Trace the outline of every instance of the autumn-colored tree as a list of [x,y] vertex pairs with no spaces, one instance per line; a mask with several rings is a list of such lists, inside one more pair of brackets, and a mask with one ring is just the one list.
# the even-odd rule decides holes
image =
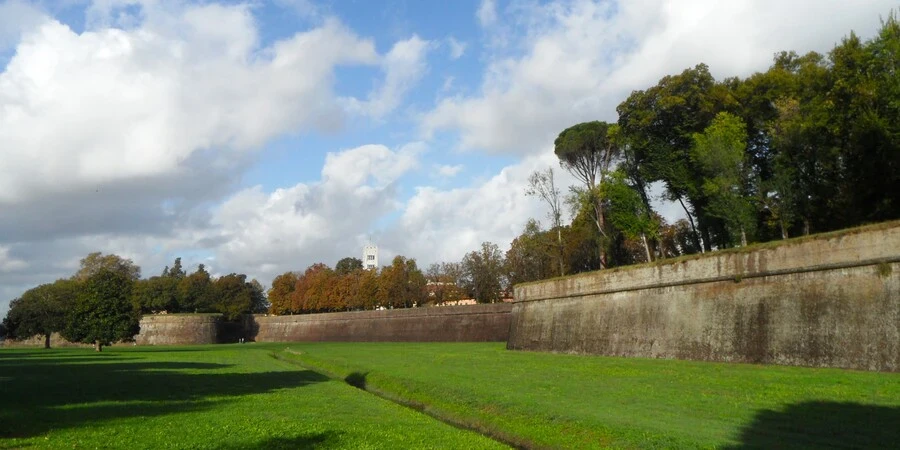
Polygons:
[[298,276],[295,272],[286,272],[286,273],[276,276],[272,283],[272,287],[268,292],[268,300],[270,304],[269,313],[279,315],[286,314],[294,312],[291,305],[291,296],[296,287]]

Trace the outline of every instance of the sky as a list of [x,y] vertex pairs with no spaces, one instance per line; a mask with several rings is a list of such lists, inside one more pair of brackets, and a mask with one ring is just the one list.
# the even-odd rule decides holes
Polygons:
[[[382,266],[398,253],[417,260],[420,266],[458,259],[488,240],[506,249],[530,217],[546,221],[546,207],[524,193],[530,172],[553,166],[563,187],[575,182],[558,168],[552,141],[566,127],[589,120],[616,121],[615,107],[632,91],[649,87],[664,76],[704,62],[718,79],[765,71],[780,50],[827,52],[852,30],[867,39],[896,4],[895,0],[640,0],[616,1],[456,0],[449,2],[410,0],[213,0],[198,2],[174,0],[0,0],[0,315],[5,315],[9,301],[31,287],[74,274],[81,258],[94,251],[119,254],[141,265],[145,277],[158,274],[178,256],[190,273],[202,262],[215,275],[243,272],[267,285],[278,274],[361,254],[365,243],[377,244]],[[674,218],[678,209],[659,201],[663,214]]]

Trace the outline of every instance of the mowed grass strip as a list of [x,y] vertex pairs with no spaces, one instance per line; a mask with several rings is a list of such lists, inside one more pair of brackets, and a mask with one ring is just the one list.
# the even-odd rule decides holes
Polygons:
[[505,447],[481,435],[449,426],[427,416],[271,356],[276,347],[250,344],[191,347],[111,347],[98,354],[89,349],[41,350],[0,350],[0,448],[214,448],[218,449],[323,448],[499,448]]
[[898,448],[900,444],[900,374],[810,368],[586,356],[507,351],[502,343],[289,343],[281,356],[407,404],[414,404],[432,414],[498,435],[526,446],[558,448]]

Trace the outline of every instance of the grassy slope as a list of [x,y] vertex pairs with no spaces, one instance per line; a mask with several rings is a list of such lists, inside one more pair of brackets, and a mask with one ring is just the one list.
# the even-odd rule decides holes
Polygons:
[[272,357],[272,348],[261,345],[225,345],[200,347],[132,348],[114,347],[99,354],[83,349],[49,350],[0,350],[0,448],[304,448],[308,447],[363,448],[494,448],[500,445],[474,433],[459,430],[336,381]]
[[431,412],[537,446],[559,447],[704,448],[788,448],[811,447],[878,448],[900,444],[900,375],[825,369],[581,356],[505,351],[503,344],[289,343],[283,355],[322,372],[353,379],[389,397],[420,405]]

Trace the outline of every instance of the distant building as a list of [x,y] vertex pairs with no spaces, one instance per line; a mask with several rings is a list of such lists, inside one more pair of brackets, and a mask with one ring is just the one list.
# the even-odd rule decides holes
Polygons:
[[378,267],[378,251],[377,246],[373,245],[365,245],[363,251],[363,267],[368,270],[377,269]]

